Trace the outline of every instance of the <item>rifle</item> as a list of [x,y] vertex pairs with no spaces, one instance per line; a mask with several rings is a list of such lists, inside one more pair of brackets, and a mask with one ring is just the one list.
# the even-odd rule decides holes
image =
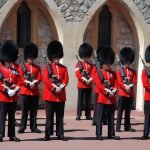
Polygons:
[[33,82],[35,80],[36,76],[32,76],[32,73],[30,71],[29,73],[24,63],[21,58],[21,56],[19,56],[19,57],[21,64],[22,69],[24,73],[24,77],[28,80],[27,81]]
[[1,72],[0,73],[0,79],[3,83],[6,89],[10,89],[14,84],[7,81],[7,78],[6,80]]
[[141,56],[139,55],[142,62],[145,70],[148,77],[149,80],[150,78],[150,72],[148,67],[145,63]]
[[124,69],[118,56],[117,54],[116,56],[118,64],[120,67],[120,71],[122,79],[124,83],[124,84],[129,85],[134,83],[130,82],[128,76],[127,78],[124,70]]
[[80,70],[82,76],[86,78],[88,80],[90,77],[89,73],[86,72],[88,71],[85,71],[82,65],[82,64],[79,59],[77,55],[76,56],[76,57],[78,61],[79,70]]
[[145,63],[141,56],[142,55],[139,55],[142,62],[145,70],[148,77],[149,80],[150,78],[150,72],[147,65]]
[[49,80],[50,78],[51,82],[58,86],[60,86],[60,81],[57,77],[57,75],[54,75],[52,70],[50,66],[47,61],[46,57],[47,57],[44,53],[43,48],[42,50],[42,54],[46,64],[48,70],[49,76]]
[[112,88],[112,84],[109,83],[108,80],[105,80],[104,77],[101,72],[101,65],[99,61],[98,63],[97,61],[96,66],[98,73],[98,75],[101,81],[105,88],[109,89],[110,91]]
[[[100,61],[97,60],[96,63],[92,57],[91,58],[92,62],[95,67],[97,68],[98,74],[99,77],[102,83],[105,87],[106,88],[110,90],[111,90],[112,85],[108,83],[108,81],[104,79],[104,77],[101,72],[101,65]],[[96,52],[94,53],[95,55],[96,57]]]

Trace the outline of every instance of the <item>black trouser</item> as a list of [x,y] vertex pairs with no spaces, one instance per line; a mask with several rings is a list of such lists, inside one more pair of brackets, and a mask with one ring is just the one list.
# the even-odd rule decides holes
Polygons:
[[46,107],[46,120],[45,135],[48,136],[53,135],[53,131],[54,117],[54,113],[56,113],[56,136],[63,136],[64,134],[64,116],[65,102],[53,102],[45,101]]
[[121,122],[122,118],[123,110],[125,110],[125,115],[124,128],[125,130],[129,130],[129,129],[131,126],[130,121],[130,117],[133,100],[133,97],[127,97],[121,96],[120,95],[118,104],[117,119],[117,124],[116,129],[120,129],[121,127]]
[[77,111],[77,116],[81,117],[80,116],[82,115],[83,101],[84,99],[85,101],[85,116],[87,117],[91,116],[91,112],[90,108],[91,104],[91,98],[92,88],[78,88],[78,96]]
[[4,137],[5,135],[5,122],[7,114],[8,114],[8,137],[15,137],[15,126],[14,122],[15,118],[16,102],[10,103],[0,102],[0,137]]
[[103,118],[102,116],[104,108],[106,109],[107,116],[108,122],[108,136],[114,136],[115,134],[114,125],[114,121],[115,105],[113,104],[104,104],[98,103],[97,106],[97,116],[96,131],[96,135],[99,136],[97,135],[102,135],[102,122]]
[[144,112],[145,116],[144,127],[144,133],[142,133],[146,136],[150,135],[149,134],[150,124],[150,101],[145,101],[144,104]]
[[[95,93],[95,100],[94,107],[93,120],[93,124],[96,124],[96,119],[97,109],[97,105],[98,93]],[[102,120],[103,124],[107,124],[107,117],[105,107],[103,109]]]
[[20,130],[25,130],[26,128],[28,116],[28,112],[30,111],[30,129],[32,130],[37,129],[37,120],[36,122],[37,117],[37,113],[39,100],[39,96],[33,96],[25,95],[21,95],[22,101],[21,106],[22,104],[22,114],[21,119]]
[[96,119],[97,109],[97,105],[98,93],[95,93],[95,99],[94,108],[93,119],[93,123],[96,124]]

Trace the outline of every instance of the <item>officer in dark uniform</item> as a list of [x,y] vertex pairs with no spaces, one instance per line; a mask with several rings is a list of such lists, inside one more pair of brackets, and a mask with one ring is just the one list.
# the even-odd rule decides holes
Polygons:
[[10,141],[12,141],[19,142],[20,140],[15,135],[15,123],[14,125],[16,107],[18,98],[17,93],[20,87],[20,78],[18,70],[18,65],[16,64],[15,63],[18,57],[18,49],[16,45],[13,41],[7,41],[1,46],[0,53],[0,60],[2,64],[0,68],[0,142],[2,142],[5,135],[5,124],[7,113],[8,115],[8,136]]
[[82,60],[83,61],[78,61],[75,68],[75,73],[78,80],[77,89],[78,87],[78,94],[77,111],[77,115],[76,120],[80,120],[81,118],[83,106],[83,102],[85,99],[85,112],[86,120],[90,120],[92,119],[91,114],[90,105],[91,107],[91,102],[92,84],[92,79],[93,81],[91,74],[92,76],[92,73],[93,65],[88,62],[89,59],[91,58],[93,49],[89,44],[85,43],[81,45],[79,49],[79,55]]
[[38,47],[33,43],[31,43],[25,47],[24,52],[24,58],[26,62],[21,64],[19,69],[21,80],[21,87],[20,89],[21,99],[22,113],[20,126],[18,132],[19,133],[24,133],[25,129],[26,129],[28,114],[30,111],[30,126],[31,132],[40,133],[42,132],[37,128],[37,113],[39,101],[39,89],[38,87],[42,79],[40,67],[34,63],[34,61],[38,56]]

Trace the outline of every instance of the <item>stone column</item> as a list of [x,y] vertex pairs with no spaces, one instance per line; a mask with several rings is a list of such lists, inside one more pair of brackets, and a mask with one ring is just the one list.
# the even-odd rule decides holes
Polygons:
[[67,92],[67,97],[66,108],[69,109],[76,109],[77,103],[77,80],[75,76],[75,65],[77,62],[75,55],[78,54],[78,50],[80,45],[83,41],[83,35],[82,28],[80,31],[80,23],[67,23],[64,25],[63,34],[63,41],[61,41],[63,44],[64,49],[64,53],[63,64],[68,68],[69,76],[69,83],[66,90]]

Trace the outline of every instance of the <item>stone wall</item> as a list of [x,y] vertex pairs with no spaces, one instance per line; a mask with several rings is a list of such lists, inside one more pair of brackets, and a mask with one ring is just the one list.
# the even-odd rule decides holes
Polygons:
[[116,46],[119,50],[123,48],[124,47],[130,47],[134,49],[135,49],[135,47],[133,35],[130,28],[128,23],[126,21],[123,16],[119,15],[118,14],[117,21],[118,27],[120,31],[119,30],[119,34],[120,34],[118,39],[116,39]]
[[0,0],[0,10],[3,6],[3,5],[9,0]]
[[94,29],[94,17],[90,22],[86,29],[86,30],[84,34],[83,41],[88,43],[92,44],[92,32]]
[[78,22],[82,21],[82,20],[86,14],[88,10],[96,0],[54,0],[55,4],[56,3],[60,10],[64,18],[67,22]]
[[134,4],[135,3],[142,14],[147,24],[150,24],[150,0],[133,0]]
[[7,26],[7,22],[2,26],[4,27],[0,28],[0,42],[2,42],[6,40],[12,40],[12,33],[11,28],[10,30]]

